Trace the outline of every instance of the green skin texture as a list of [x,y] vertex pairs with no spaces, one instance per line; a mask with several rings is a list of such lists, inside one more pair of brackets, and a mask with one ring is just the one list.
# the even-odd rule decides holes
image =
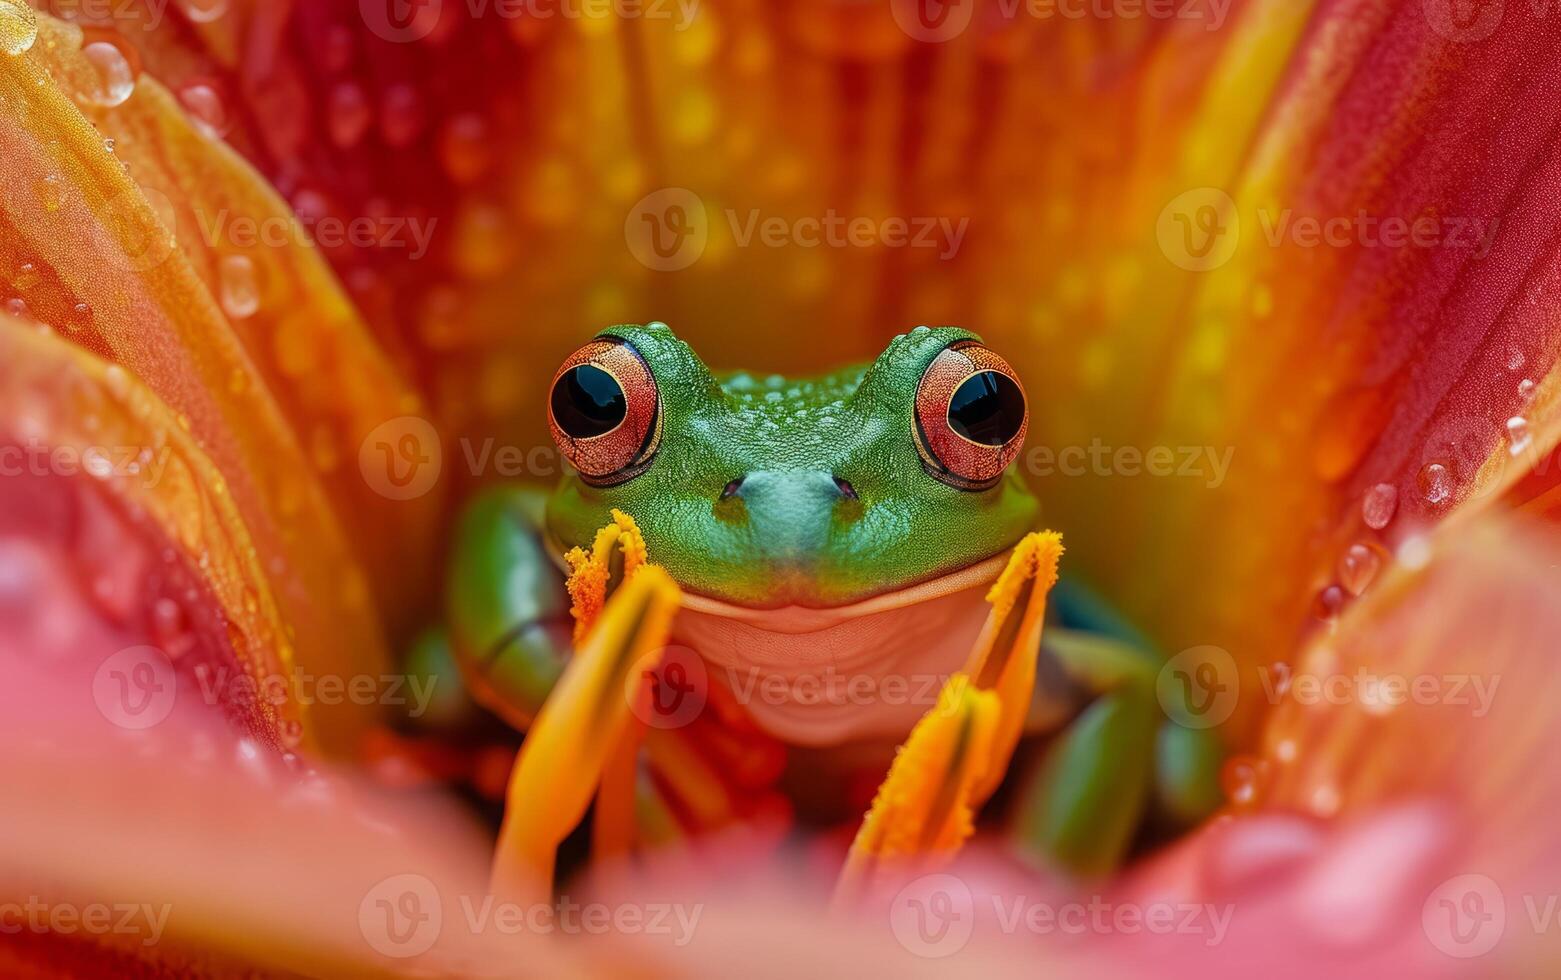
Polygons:
[[[573,473],[565,477],[547,505],[547,530],[561,546],[588,545],[616,507],[635,518],[656,561],[688,590],[744,606],[839,606],[903,588],[980,562],[1011,547],[1034,525],[1040,505],[1018,474],[1010,471],[991,490],[972,492],[954,488],[927,473],[913,439],[914,398],[919,380],[937,354],[956,341],[978,338],[955,328],[920,329],[896,338],[874,364],[808,380],[754,379],[745,373],[718,378],[664,325],[613,327],[600,335],[626,341],[644,358],[658,382],[663,418],[662,442],[647,471],[617,486],[593,487]],[[849,482],[860,499],[843,499],[832,483],[836,476]],[[746,478],[739,495],[721,501],[722,488],[736,478]]]
[[[562,549],[590,544],[616,508],[636,518],[655,561],[687,590],[747,607],[839,606],[927,581],[1001,554],[1034,527],[1040,505],[1020,476],[1011,470],[992,488],[973,492],[952,487],[927,472],[912,436],[915,392],[925,369],[948,344],[978,337],[958,328],[920,328],[895,338],[872,365],[800,381],[735,374],[718,378],[664,324],[615,326],[599,334],[630,343],[655,376],[661,401],[662,439],[648,469],[614,486],[592,486],[570,471],[551,495],[515,486],[491,488],[473,498],[457,527],[447,582],[448,638],[461,674],[491,708],[523,728],[545,699],[569,655],[542,624],[564,618],[568,607],[556,561]],[[1167,718],[1155,694],[1161,655],[1101,599],[1065,578],[1052,595],[1053,620],[1044,636],[1036,697],[1077,705],[1035,769],[1021,780],[1012,822],[1018,847],[1042,861],[1085,876],[1110,872],[1144,833],[1171,833],[1201,820],[1222,802],[1217,778],[1223,750],[1212,733],[1184,728]],[[845,499],[834,486],[836,476],[850,482],[860,499]],[[742,477],[742,493],[722,501],[723,488]]]

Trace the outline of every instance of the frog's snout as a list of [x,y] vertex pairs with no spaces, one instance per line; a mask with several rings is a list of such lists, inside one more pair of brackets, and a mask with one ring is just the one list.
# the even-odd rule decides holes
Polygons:
[[722,500],[741,499],[745,508],[750,533],[757,550],[773,560],[790,563],[808,563],[825,550],[833,527],[842,519],[851,520],[851,513],[840,506],[843,502],[857,500],[857,494],[849,482],[828,471],[814,470],[756,471],[729,482],[721,494]]

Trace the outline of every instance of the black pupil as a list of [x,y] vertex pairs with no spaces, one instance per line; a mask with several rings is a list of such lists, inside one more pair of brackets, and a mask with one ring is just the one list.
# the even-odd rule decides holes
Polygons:
[[1006,375],[995,371],[985,371],[972,376],[963,382],[953,395],[948,411],[949,425],[955,433],[975,443],[991,446],[1003,446],[1016,436],[1022,427],[1025,415],[1024,397],[1017,383]]
[[612,374],[592,365],[586,364],[574,367],[563,375],[554,386],[551,396],[552,413],[559,427],[572,438],[582,439],[602,435],[612,430],[622,422],[626,415],[626,395]]

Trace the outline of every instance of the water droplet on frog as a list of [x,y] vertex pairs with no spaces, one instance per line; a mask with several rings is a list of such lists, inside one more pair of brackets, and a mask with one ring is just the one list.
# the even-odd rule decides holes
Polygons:
[[1394,485],[1386,483],[1379,483],[1370,488],[1365,494],[1362,504],[1362,517],[1367,526],[1375,530],[1381,530],[1390,523],[1396,511],[1398,492]]
[[259,309],[260,301],[253,262],[245,255],[231,255],[223,258],[219,265],[219,284],[220,302],[226,314],[237,319],[249,318]]
[[1520,455],[1528,449],[1531,444],[1531,437],[1528,424],[1525,418],[1517,415],[1508,420],[1506,424],[1509,442],[1509,453],[1514,456]]
[[1431,463],[1424,467],[1418,475],[1418,482],[1422,497],[1430,505],[1439,506],[1448,502],[1452,494],[1452,477],[1446,466],[1440,463]]
[[107,41],[95,41],[82,47],[82,54],[95,71],[95,86],[80,94],[87,102],[102,106],[117,106],[125,102],[134,91],[136,84],[134,72],[130,62],[118,46]]
[[1355,597],[1363,594],[1375,577],[1381,565],[1381,559],[1377,551],[1368,545],[1358,543],[1349,546],[1339,560],[1338,571],[1341,584]]
[[26,0],[0,0],[0,50],[9,55],[19,55],[29,50],[36,41],[38,30],[36,15]]

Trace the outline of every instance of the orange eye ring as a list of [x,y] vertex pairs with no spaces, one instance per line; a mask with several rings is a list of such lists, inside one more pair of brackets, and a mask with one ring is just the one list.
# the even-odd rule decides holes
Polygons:
[[939,353],[924,373],[916,392],[914,430],[917,449],[928,472],[944,482],[963,490],[985,490],[995,485],[1020,451],[1028,431],[1027,399],[1016,372],[1003,358],[975,341],[957,342]]
[[551,434],[560,451],[589,485],[608,486],[625,481],[645,471],[659,446],[662,422],[658,387],[649,367],[631,345],[606,337],[587,344],[567,358],[554,377],[550,390],[548,419]]

